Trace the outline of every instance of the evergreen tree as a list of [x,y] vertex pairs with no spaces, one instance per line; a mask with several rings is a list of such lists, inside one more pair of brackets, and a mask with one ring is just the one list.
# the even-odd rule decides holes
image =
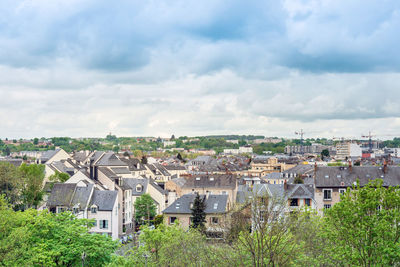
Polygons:
[[183,161],[183,158],[181,154],[179,152],[177,155],[177,159],[180,159],[178,160]]
[[147,158],[144,154],[143,157],[141,159],[141,163],[143,164],[147,164],[148,163]]
[[205,208],[206,210],[205,196],[202,197],[197,193],[196,197],[194,201],[193,206],[191,209],[192,213],[192,223],[191,227],[199,230],[203,233],[205,231],[205,227],[204,223],[206,222],[205,217],[206,219]]

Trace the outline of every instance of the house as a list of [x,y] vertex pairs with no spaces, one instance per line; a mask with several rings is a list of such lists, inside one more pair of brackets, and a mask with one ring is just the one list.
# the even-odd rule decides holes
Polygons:
[[195,175],[172,179],[165,184],[165,189],[169,191],[169,198],[168,202],[171,203],[173,199],[173,195],[176,194],[176,197],[180,197],[186,194],[191,193],[198,193],[204,195],[208,194],[219,195],[228,195],[230,203],[235,203],[236,199],[237,189],[237,176],[230,174],[203,174],[201,175]]
[[257,159],[259,158],[254,158],[250,164],[251,168],[252,169],[248,170],[249,175],[254,176],[261,177],[266,175],[269,173],[278,172],[282,172],[295,166],[296,165],[290,164],[288,164],[284,162],[279,162],[277,157],[269,157],[267,158],[263,158]]
[[38,161],[39,164],[48,164],[54,162],[52,161],[57,161],[69,159],[70,157],[70,155],[62,149],[60,147],[59,149],[53,150],[49,150],[45,152],[42,154],[41,155]]
[[132,204],[133,202],[132,212],[134,215],[135,211],[134,204],[137,198],[141,196],[146,193],[150,195],[156,205],[156,210],[157,214],[162,214],[162,211],[166,208],[167,202],[167,191],[163,190],[160,186],[151,179],[143,178],[125,178],[124,183],[132,189]]
[[[206,217],[206,221],[205,225],[208,232],[224,232],[224,226],[227,221],[227,214],[232,204],[229,199],[228,195],[223,195],[207,194],[205,195],[200,195],[200,197],[205,198],[205,202],[206,206],[205,211]],[[178,220],[180,225],[183,229],[187,230],[191,224],[191,219],[192,213],[191,209],[196,196],[193,192],[182,196],[175,201],[167,208],[163,211],[165,223],[169,225],[174,224]]]
[[349,188],[351,188],[359,182],[360,186],[363,186],[372,180],[379,179],[383,179],[383,186],[387,187],[400,185],[400,167],[394,166],[388,166],[385,162],[383,166],[353,166],[349,162],[349,166],[331,167],[319,167],[315,166],[315,194],[316,204],[318,212],[322,214],[324,209],[330,208],[335,204],[340,201],[340,196]]
[[66,211],[71,211],[77,218],[94,219],[95,222],[93,227],[88,231],[90,232],[104,234],[111,236],[115,240],[119,238],[118,224],[118,210],[117,191],[102,191],[95,189],[93,184],[88,184],[84,183],[81,185],[76,184],[56,183],[53,187],[50,195],[47,201],[46,205],[50,212],[59,213]]

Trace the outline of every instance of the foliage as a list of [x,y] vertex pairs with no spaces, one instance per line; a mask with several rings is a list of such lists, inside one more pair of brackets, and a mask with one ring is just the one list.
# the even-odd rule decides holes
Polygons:
[[156,214],[156,206],[153,200],[150,195],[146,193],[141,196],[137,199],[136,200],[134,204],[135,212],[135,220],[140,223],[147,221],[149,222]]
[[205,208],[206,210],[205,196],[202,197],[197,193],[193,203],[193,207],[191,209],[192,213],[191,222],[191,227],[200,231],[203,232],[205,231],[205,227],[204,223],[206,222],[205,217],[206,219]]
[[24,203],[24,208],[28,208],[35,207],[39,204],[42,199],[43,193],[42,189],[44,177],[45,175],[44,170],[45,172],[45,166],[41,164],[32,164],[28,165],[24,163],[19,168],[21,173],[22,181],[22,191],[21,193],[23,205]]
[[35,210],[30,209],[23,212],[11,210],[5,203],[5,199],[0,196],[0,266],[79,266],[81,262],[81,256],[84,251],[86,255],[85,262],[86,266],[100,266],[108,263],[111,259],[111,254],[116,247],[116,243],[112,241],[110,237],[88,233],[88,228],[89,220],[77,219],[70,213],[54,214],[44,211],[40,212]]
[[59,182],[63,183],[69,179],[71,177],[66,173],[64,173],[57,171],[55,173],[50,176],[49,175],[49,180],[53,182]]
[[5,196],[7,202],[14,205],[21,201],[19,199],[21,191],[21,174],[17,168],[13,165],[7,162],[0,162],[0,194]]
[[361,188],[358,184],[354,190],[348,190],[342,197],[340,202],[325,212],[326,228],[326,238],[331,241],[331,245],[335,247],[335,259],[341,265],[376,266],[394,266],[400,264],[400,192],[397,187],[384,188],[382,180],[378,179]]

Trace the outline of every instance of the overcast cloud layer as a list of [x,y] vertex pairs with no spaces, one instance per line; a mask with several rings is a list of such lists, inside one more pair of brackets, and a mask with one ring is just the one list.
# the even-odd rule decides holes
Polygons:
[[371,130],[383,136],[400,134],[400,54],[400,0],[367,0],[341,1],[337,0],[231,1],[132,1],[34,0],[28,1],[2,0],[0,6],[0,138],[67,136],[104,136],[110,131],[120,136],[141,136],[200,135],[236,133],[294,137],[294,131],[303,128],[310,136],[358,136]]

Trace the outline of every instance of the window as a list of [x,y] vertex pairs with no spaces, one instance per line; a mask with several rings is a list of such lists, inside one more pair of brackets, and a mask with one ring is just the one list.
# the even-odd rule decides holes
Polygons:
[[108,220],[100,220],[99,223],[99,228],[102,229],[108,229]]
[[175,217],[170,217],[170,221],[169,222],[170,224],[174,224],[174,222],[175,222],[177,218]]
[[339,193],[342,194],[344,194],[346,191],[346,189],[339,189]]
[[305,205],[307,206],[311,206],[311,200],[309,199],[305,199]]
[[330,209],[331,208],[331,204],[324,204],[324,209]]
[[265,211],[260,211],[259,216],[259,220],[260,222],[264,222],[265,221],[266,213]]
[[142,185],[138,184],[136,187],[136,191],[139,192],[143,191],[142,190]]
[[331,200],[332,198],[332,189],[323,189],[324,199],[325,200]]
[[218,208],[218,203],[214,203],[214,204],[213,208],[216,209]]
[[291,199],[290,202],[290,206],[293,206],[291,207],[296,206],[294,207],[298,206],[298,199]]
[[219,223],[219,218],[217,217],[212,217],[211,219],[211,223],[214,224],[214,225]]
[[91,213],[97,213],[97,207],[91,207]]

